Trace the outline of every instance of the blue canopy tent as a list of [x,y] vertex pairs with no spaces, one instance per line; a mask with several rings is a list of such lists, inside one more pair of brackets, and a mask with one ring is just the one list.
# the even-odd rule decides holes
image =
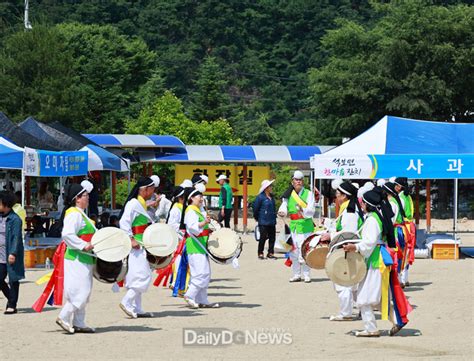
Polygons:
[[16,169],[21,170],[23,167],[23,149],[19,147],[12,143],[4,137],[0,136],[0,169]]
[[373,126],[355,138],[333,149],[322,155],[318,154],[311,157],[311,164],[316,178],[327,179],[340,177],[361,179],[366,178],[388,178],[392,176],[405,176],[412,179],[454,179],[454,221],[456,230],[458,187],[458,179],[474,179],[474,124],[470,123],[435,122],[402,118],[391,116],[385,116]]
[[355,138],[327,152],[326,155],[345,155],[388,154],[465,154],[474,153],[474,142],[473,138],[474,130],[474,124],[469,123],[436,122],[430,121],[409,119],[390,116],[386,116],[370,128]]

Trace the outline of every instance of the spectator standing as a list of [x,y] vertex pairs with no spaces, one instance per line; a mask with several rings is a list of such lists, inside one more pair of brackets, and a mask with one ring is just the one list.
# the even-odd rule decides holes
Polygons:
[[219,197],[219,209],[218,222],[221,223],[224,219],[224,228],[230,228],[230,220],[232,212],[232,201],[233,195],[232,190],[230,186],[228,177],[222,173],[217,179],[217,183],[221,186]]
[[[0,194],[0,287],[2,292],[7,299],[7,307],[4,314],[12,314],[17,313],[17,305],[19,294],[19,281],[24,278],[25,274],[24,269],[24,250],[22,238],[22,222],[20,218],[12,209],[15,202],[14,194],[3,190]],[[8,285],[5,281],[7,275],[9,280]]]
[[266,240],[269,239],[267,258],[272,259],[277,259],[274,255],[274,247],[276,235],[276,207],[275,200],[272,193],[272,184],[274,180],[263,180],[258,195],[253,203],[254,217],[258,224],[259,233],[260,233],[258,248],[258,259],[264,259],[264,249]]

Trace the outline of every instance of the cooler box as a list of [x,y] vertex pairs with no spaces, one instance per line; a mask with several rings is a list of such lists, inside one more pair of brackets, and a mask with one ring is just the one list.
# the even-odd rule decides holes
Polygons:
[[432,252],[432,258],[440,260],[455,260],[459,259],[459,246],[460,242],[458,238],[455,239],[452,235],[443,234],[439,235],[433,235],[427,239],[427,246]]

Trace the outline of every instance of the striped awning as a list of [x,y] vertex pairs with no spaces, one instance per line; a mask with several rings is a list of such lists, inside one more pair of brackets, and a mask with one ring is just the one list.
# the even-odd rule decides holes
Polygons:
[[82,151],[88,151],[88,171],[103,171],[107,170],[112,171],[125,172],[129,170],[129,161],[118,156],[102,148],[92,144],[90,144],[80,149]]
[[82,134],[87,138],[103,147],[135,148],[177,147],[183,147],[184,143],[179,138],[168,135],[145,135],[123,134]]
[[331,146],[247,146],[222,146],[194,145],[181,148],[176,148],[154,151],[138,151],[140,162],[186,162],[223,163],[227,162],[232,163],[305,163],[310,161],[310,157],[316,154],[320,154],[334,147]]

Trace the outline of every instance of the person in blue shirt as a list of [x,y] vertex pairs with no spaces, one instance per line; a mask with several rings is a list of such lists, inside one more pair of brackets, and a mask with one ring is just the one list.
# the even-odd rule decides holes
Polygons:
[[266,180],[262,181],[259,193],[253,204],[254,217],[258,224],[259,233],[260,233],[258,249],[258,259],[264,259],[264,249],[266,240],[269,239],[267,258],[272,259],[277,259],[274,255],[274,246],[276,234],[276,209],[275,200],[272,194],[272,184],[274,181]]
[[[12,209],[15,203],[15,197],[13,193],[6,191],[1,191],[0,194],[0,289],[7,300],[7,305],[4,314],[17,314],[17,304],[19,293],[19,281],[25,277],[24,260],[24,253],[22,233],[22,222],[20,218]],[[8,277],[9,283],[4,281]]]

